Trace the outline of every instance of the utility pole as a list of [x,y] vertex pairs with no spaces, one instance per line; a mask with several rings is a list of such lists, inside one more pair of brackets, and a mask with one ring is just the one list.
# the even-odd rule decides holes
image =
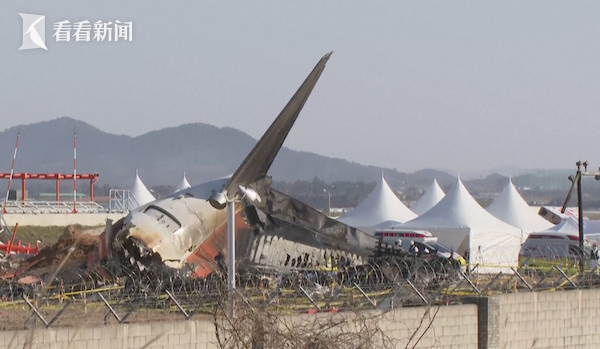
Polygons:
[[[588,162],[576,161],[577,171],[575,177],[571,176],[568,177],[572,184],[561,210],[561,213],[564,213],[569,202],[575,185],[577,188],[577,197],[578,215],[579,237],[579,245],[582,256],[580,263],[580,272],[583,273],[584,269],[585,252],[584,247],[584,222],[582,202],[582,188],[581,184],[583,176],[594,177],[596,181],[600,181],[600,167],[597,172],[587,172]],[[582,164],[584,168],[582,173],[581,169]]]
[[[581,177],[582,177],[581,168],[580,168],[582,164],[580,160],[576,163],[577,167],[577,171],[576,175],[577,183],[577,193],[578,215],[579,237],[579,244],[580,250],[582,254],[582,258],[580,260],[580,273],[584,273],[584,259],[585,255],[584,250],[584,234],[583,219],[582,200]],[[587,160],[584,164],[585,169],[587,169]]]

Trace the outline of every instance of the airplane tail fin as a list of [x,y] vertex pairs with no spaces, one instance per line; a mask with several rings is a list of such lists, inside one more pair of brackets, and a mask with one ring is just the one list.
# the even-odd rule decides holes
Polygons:
[[290,131],[304,105],[311,93],[325,67],[325,65],[332,53],[331,52],[323,56],[306,79],[274,121],[242,163],[225,186],[223,192],[217,193],[219,197],[214,196],[209,199],[210,203],[216,208],[221,209],[225,207],[225,202],[227,198],[232,199],[237,194],[239,186],[246,186],[264,177]]

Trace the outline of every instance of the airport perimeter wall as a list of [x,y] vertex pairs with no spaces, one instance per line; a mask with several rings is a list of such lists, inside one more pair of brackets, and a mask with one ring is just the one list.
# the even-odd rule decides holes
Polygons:
[[[95,327],[69,328],[57,328],[16,331],[0,331],[0,348],[15,348],[64,349],[68,348],[79,349],[138,349],[142,348],[155,349],[159,348],[170,349],[217,349],[215,326],[211,321],[193,319],[188,321],[118,324]],[[436,314],[437,307],[427,309],[423,307],[401,308],[385,313],[378,311],[366,311],[366,317],[373,316],[381,329],[389,336],[397,340],[396,347],[403,348],[410,342],[409,349],[424,334],[415,348],[443,348],[464,349],[477,347],[477,305],[457,305],[455,306],[442,306]],[[317,315],[326,321],[336,321],[342,316],[353,317],[354,313],[336,313],[338,314],[299,315],[284,321],[298,325],[312,323]],[[25,344],[33,337],[31,346]],[[426,331],[432,319],[434,324]],[[417,328],[416,335],[410,339]],[[322,329],[318,326],[315,331]]]
[[590,290],[579,290],[533,293],[535,292],[523,292],[478,299],[480,348],[600,348],[600,290],[595,289]]
[[[468,299],[469,304],[433,307],[429,309],[424,307],[400,308],[386,313],[371,311],[369,315],[375,316],[382,331],[397,341],[396,347],[403,348],[407,346],[411,349],[418,338],[424,334],[415,348],[499,348],[600,348],[600,290],[574,290],[538,293],[526,292]],[[217,348],[214,324],[210,321],[198,319],[187,321],[143,323],[101,326],[93,328],[58,328],[0,332],[0,348],[23,348],[28,339],[33,338],[32,348],[52,349],[57,348],[85,348],[89,349],[104,348],[167,348],[171,349],[196,348]],[[293,321],[311,321],[315,316],[326,317],[353,316],[351,312],[338,314],[304,315],[295,316]],[[417,334],[410,340],[415,330]]]
[[67,226],[71,224],[79,224],[83,226],[105,226],[106,222],[106,219],[110,219],[114,222],[123,217],[124,213],[63,213],[41,214],[35,214],[29,213],[25,214],[19,213],[8,213],[3,216],[9,226],[13,226],[17,223],[21,226]]

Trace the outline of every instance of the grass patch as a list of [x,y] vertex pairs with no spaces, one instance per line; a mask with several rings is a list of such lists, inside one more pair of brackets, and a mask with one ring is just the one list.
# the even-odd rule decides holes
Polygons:
[[[37,240],[41,241],[46,246],[54,244],[63,233],[66,227],[64,226],[18,226],[17,233],[15,240],[15,244],[19,240],[25,244],[29,243],[34,245]],[[98,228],[100,226],[92,227],[75,224],[76,229],[81,231],[94,228]],[[2,241],[10,240],[11,236],[8,232],[3,232],[1,238]],[[10,228],[14,230],[14,227]]]

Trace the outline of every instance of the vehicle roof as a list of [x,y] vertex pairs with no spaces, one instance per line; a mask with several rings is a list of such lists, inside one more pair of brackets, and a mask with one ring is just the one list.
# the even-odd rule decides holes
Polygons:
[[[566,233],[558,233],[554,232],[550,233],[538,232],[536,233],[531,233],[528,237],[525,242],[542,240],[547,241],[579,241],[579,236],[574,234]],[[588,241],[587,238],[584,238],[584,241]]]

